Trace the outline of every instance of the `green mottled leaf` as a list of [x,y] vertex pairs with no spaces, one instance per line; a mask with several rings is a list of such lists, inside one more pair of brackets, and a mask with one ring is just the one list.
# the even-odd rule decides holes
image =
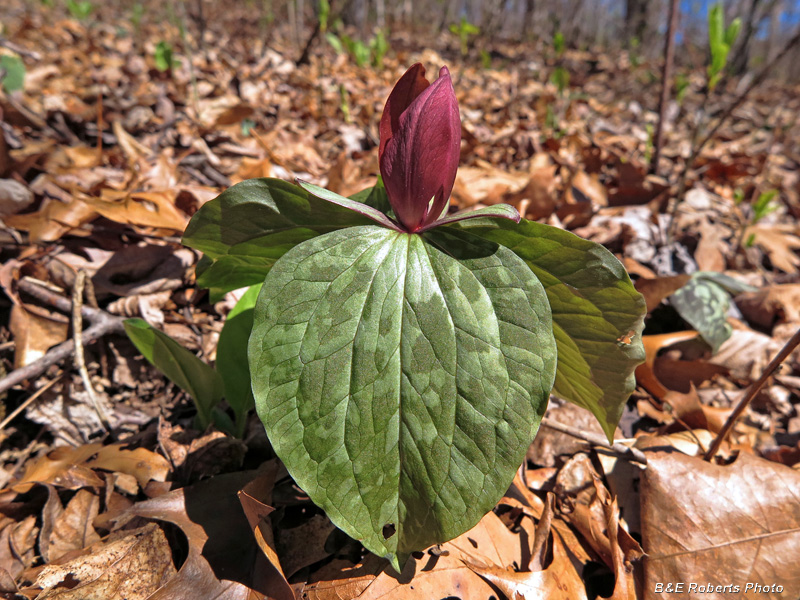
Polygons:
[[284,255],[268,274],[256,305],[249,355],[257,409],[274,449],[296,481],[339,527],[377,554],[390,558],[398,571],[411,552],[455,537],[475,525],[502,497],[536,432],[554,379],[555,353],[550,313],[543,288],[519,257],[500,246],[456,230],[438,229],[424,236],[365,226],[330,233],[307,241]]
[[719,348],[732,334],[732,328],[726,319],[730,306],[731,294],[752,291],[756,289],[723,274],[712,272],[698,272],[693,274],[687,284],[670,296],[669,301],[683,319],[699,332],[716,354]]
[[223,396],[223,381],[215,370],[169,336],[151,326],[143,319],[127,319],[124,324],[127,335],[147,360],[160,370],[174,383],[189,394],[195,401],[201,426],[205,429],[212,421],[212,412]]
[[646,309],[644,299],[634,288],[622,264],[604,247],[557,228],[522,219],[518,224],[504,220],[473,221],[459,224],[459,228],[507,247],[524,260],[545,288],[552,311],[554,333],[558,349],[558,366],[554,390],[555,394],[589,410],[597,417],[607,435],[611,439],[626,402],[635,387],[634,368],[645,359],[641,336]]
[[227,316],[225,323],[220,334],[217,350],[216,368],[223,380],[226,400],[236,416],[236,431],[238,438],[243,435],[248,413],[254,406],[247,355],[248,340],[252,330],[254,306],[262,285],[254,285],[247,290]]
[[199,286],[213,288],[215,299],[222,293],[262,282],[272,265],[287,251],[299,243],[325,233],[346,227],[371,223],[369,219],[347,209],[314,197],[295,185],[278,179],[262,178],[244,181],[231,187],[211,201],[203,205],[190,221],[183,238],[184,244],[205,253],[207,258],[197,280]]

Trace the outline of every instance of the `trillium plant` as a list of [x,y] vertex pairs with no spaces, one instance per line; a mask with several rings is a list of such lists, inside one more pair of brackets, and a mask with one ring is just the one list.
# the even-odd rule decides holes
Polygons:
[[[645,306],[619,261],[603,247],[562,230],[522,219],[514,207],[501,205],[451,215],[448,211],[459,159],[461,131],[458,103],[447,67],[431,85],[419,63],[404,73],[389,95],[380,123],[379,167],[383,181],[349,199],[309,183],[256,178],[235,185],[197,211],[185,232],[184,243],[205,253],[197,268],[197,284],[210,289],[213,300],[232,290],[252,286],[236,310],[239,330],[250,331],[246,362],[238,361],[240,378],[249,378],[256,408],[274,450],[296,482],[338,527],[401,570],[411,553],[454,538],[474,526],[502,498],[535,435],[551,392],[592,411],[610,438],[633,387],[633,370],[644,358],[641,336]],[[246,405],[250,394],[229,372],[223,373],[223,394],[232,407]],[[225,352],[245,354],[230,343]]]

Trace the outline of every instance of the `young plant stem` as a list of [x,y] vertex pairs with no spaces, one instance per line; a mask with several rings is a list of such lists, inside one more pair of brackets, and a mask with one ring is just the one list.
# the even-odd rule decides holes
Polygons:
[[659,114],[655,135],[653,154],[650,167],[653,174],[659,175],[659,162],[664,136],[664,127],[672,83],[675,47],[674,40],[679,14],[679,5],[678,0],[671,0],[668,26],[665,43],[665,57],[662,72],[662,83],[658,114]]
[[615,443],[610,445],[602,435],[588,432],[581,430],[548,418],[543,418],[541,422],[542,426],[546,427],[585,441],[606,451],[614,455],[642,464],[647,464],[647,459],[645,454],[639,449]]
[[758,393],[772,374],[781,364],[800,344],[800,329],[798,329],[780,351],[767,366],[762,373],[759,378],[755,381],[728,418],[704,456],[704,460],[709,461],[713,459],[722,444],[729,434],[734,425],[752,400]]

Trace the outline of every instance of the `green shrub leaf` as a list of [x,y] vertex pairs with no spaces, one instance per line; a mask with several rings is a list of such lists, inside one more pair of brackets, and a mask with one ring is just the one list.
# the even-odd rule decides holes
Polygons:
[[262,178],[243,181],[229,188],[213,200],[203,205],[190,221],[183,238],[184,244],[205,253],[207,258],[198,274],[197,284],[214,290],[213,300],[222,293],[262,282],[272,265],[287,251],[303,241],[340,228],[371,223],[372,221],[352,211],[317,198],[295,185],[278,179]]
[[644,350],[641,338],[646,311],[644,299],[634,288],[622,264],[604,247],[557,228],[522,219],[519,224],[504,220],[463,222],[459,228],[507,247],[524,260],[545,288],[552,312],[553,327],[558,350],[558,367],[553,393],[589,410],[597,417],[607,436],[611,439],[626,402],[635,387],[634,368],[644,360]]
[[420,236],[373,226],[363,226],[330,233],[307,241],[284,255],[269,272],[257,302],[249,353],[257,409],[274,449],[295,480],[341,529],[362,542],[370,551],[389,558],[398,571],[411,552],[453,538],[475,525],[502,497],[536,432],[555,376],[555,345],[545,291],[525,263],[507,249],[457,230],[442,228]]
[[143,320],[135,318],[126,320],[124,324],[127,335],[146,359],[160,370],[174,383],[189,394],[195,401],[201,427],[206,428],[212,421],[212,412],[223,396],[223,383],[218,373],[211,367],[169,336],[151,326]]

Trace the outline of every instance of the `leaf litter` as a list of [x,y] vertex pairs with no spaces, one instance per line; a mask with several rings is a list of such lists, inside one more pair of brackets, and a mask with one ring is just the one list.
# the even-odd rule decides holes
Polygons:
[[[758,597],[798,597],[800,425],[800,372],[795,353],[739,419],[715,463],[701,458],[738,400],[800,324],[796,301],[800,258],[798,158],[787,145],[799,133],[789,114],[798,112],[798,96],[774,82],[757,89],[740,110],[749,120],[723,126],[688,173],[687,193],[675,212],[674,237],[664,210],[692,137],[691,118],[675,120],[662,154],[670,168],[659,177],[647,173],[645,123],[655,121],[655,88],[641,81],[633,93],[626,61],[567,50],[574,64],[596,64],[582,82],[584,96],[562,97],[519,48],[496,43],[509,62],[497,71],[450,60],[454,41],[445,36],[428,47],[389,53],[384,70],[361,69],[318,42],[309,64],[297,67],[289,34],[278,27],[271,47],[260,34],[233,36],[222,15],[205,15],[216,28],[213,44],[201,43],[193,25],[182,42],[175,23],[144,20],[139,29],[118,36],[112,25],[128,29],[131,24],[98,3],[92,24],[12,0],[5,25],[10,38],[43,57],[29,67],[22,92],[0,95],[4,137],[0,149],[4,265],[0,275],[8,316],[0,334],[4,370],[28,365],[72,334],[67,316],[19,292],[19,280],[32,276],[67,298],[78,270],[88,271],[99,307],[161,327],[203,358],[213,359],[224,316],[236,302],[233,295],[214,305],[193,287],[197,254],[179,245],[179,236],[194,212],[228,185],[253,177],[301,178],[347,195],[375,184],[378,104],[406,63],[451,64],[463,117],[461,163],[451,209],[478,208],[506,202],[530,219],[556,225],[603,244],[623,260],[647,302],[646,359],[616,435],[618,441],[646,451],[646,468],[543,427],[505,498],[471,532],[414,556],[400,575],[333,527],[276,462],[259,422],[251,418],[241,441],[216,430],[196,431],[186,395],[143,361],[126,339],[113,335],[85,349],[92,382],[112,403],[116,439],[100,440],[101,423],[80,411],[82,382],[66,363],[9,392],[2,401],[8,413],[52,379],[62,380],[0,430],[0,594],[9,598],[301,598],[325,600],[351,598],[651,598],[659,580],[711,585],[781,584],[783,590]],[[697,271],[721,273],[757,290],[727,293],[716,312],[699,314],[675,302]],[[167,74],[157,70],[149,46],[166,37],[174,41],[182,60]],[[777,189],[778,209],[755,222],[753,204],[764,189]],[[591,421],[553,398],[551,417],[577,423]],[[693,86],[684,102],[698,107],[703,94]],[[398,32],[392,43],[409,46],[409,38]],[[342,110],[341,87],[347,88],[348,114]],[[721,328],[731,335],[704,339]]]

